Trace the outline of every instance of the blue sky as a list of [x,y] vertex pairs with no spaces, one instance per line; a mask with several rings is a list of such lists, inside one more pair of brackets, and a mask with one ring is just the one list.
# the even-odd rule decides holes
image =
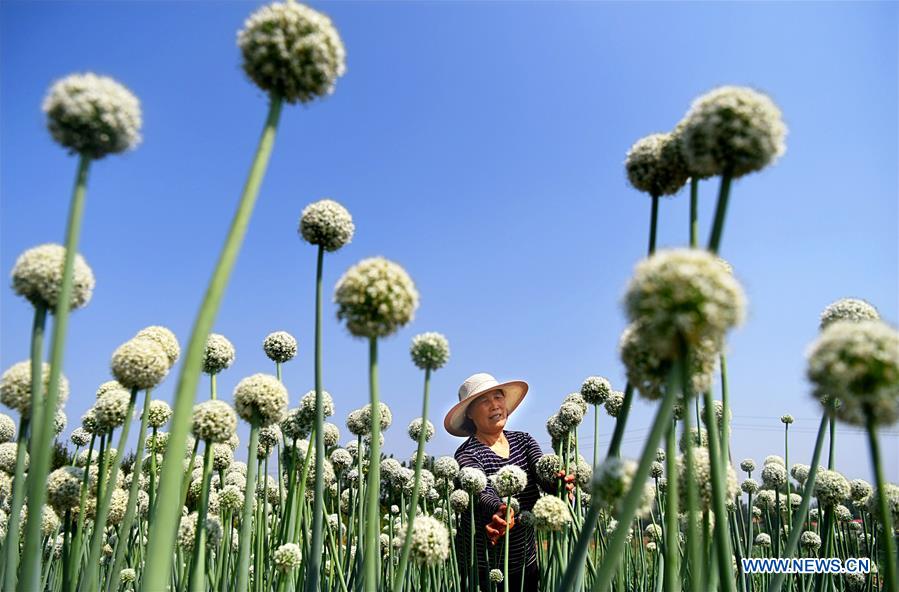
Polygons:
[[[588,375],[605,375],[621,390],[625,380],[615,347],[625,321],[620,302],[626,280],[646,247],[650,199],[627,185],[622,163],[630,144],[648,133],[671,130],[696,96],[720,84],[750,85],[767,93],[780,105],[789,129],[787,153],[775,166],[735,181],[722,248],[750,298],[749,319],[728,341],[735,459],[784,453],[780,414],[793,413],[790,461],[809,462],[819,414],[804,376],[804,351],[817,334],[818,314],[827,303],[844,296],[866,297],[894,325],[899,317],[897,242],[897,5],[893,3],[416,3],[342,2],[314,4],[331,16],[346,45],[348,70],[331,97],[313,104],[286,108],[252,223],[214,327],[237,347],[237,362],[218,379],[225,400],[242,376],[273,369],[260,347],[266,333],[285,329],[298,337],[301,352],[284,370],[293,405],[313,385],[312,343],[315,251],[296,236],[297,219],[304,205],[326,196],[345,204],[358,227],[351,245],[325,258],[325,386],[334,396],[344,440],[344,416],[367,401],[367,347],[337,323],[329,295],[343,270],[366,256],[383,255],[406,267],[422,295],[415,321],[381,345],[381,394],[395,414],[385,449],[405,458],[413,449],[404,427],[419,414],[423,377],[407,357],[411,336],[424,331],[443,331],[451,343],[452,360],[432,378],[432,420],[439,426],[463,379],[477,371],[530,382],[531,391],[508,425],[531,432],[549,450],[544,421]],[[257,2],[5,2],[0,9],[0,263],[7,275],[20,251],[43,242],[61,242],[76,161],[51,141],[39,106],[52,81],[67,74],[89,70],[116,77],[141,98],[144,142],[134,152],[97,161],[91,170],[81,250],[97,276],[93,302],[72,316],[64,370],[72,384],[67,435],[108,377],[111,352],[145,325],[166,324],[185,342],[241,190],[266,112],[266,98],[242,73],[235,35]],[[0,365],[3,369],[28,356],[31,307],[8,289],[0,291]],[[837,467],[851,477],[872,478],[862,433],[844,426],[838,432]],[[684,192],[661,203],[660,246],[686,243],[688,199]],[[636,457],[656,406],[640,400],[633,411],[623,451]],[[899,427],[881,434],[887,475],[899,480]],[[701,233],[707,238],[717,187],[715,180],[701,184]],[[428,450],[450,455],[461,441],[440,431]],[[581,429],[582,447],[592,452],[592,414]],[[600,442],[605,447],[614,421],[602,415]],[[177,368],[156,395],[171,400]]]

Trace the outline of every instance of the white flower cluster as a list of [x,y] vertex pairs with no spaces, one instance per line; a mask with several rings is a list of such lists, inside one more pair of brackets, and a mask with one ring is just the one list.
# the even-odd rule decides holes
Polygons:
[[47,117],[48,130],[58,143],[74,152],[95,159],[102,158],[108,154],[123,152],[134,148],[141,142],[140,129],[142,124],[139,100],[125,87],[111,78],[90,73],[71,75],[56,82],[50,89],[43,103],[43,110]]
[[499,469],[495,474],[491,476],[491,482],[498,495],[502,498],[506,498],[518,494],[524,490],[527,484],[527,475],[525,471],[516,465],[507,465]]
[[234,389],[233,398],[238,415],[244,420],[261,427],[265,427],[280,421],[286,412],[288,401],[288,394],[286,388],[276,377],[261,373],[257,373],[241,380]]
[[462,489],[473,495],[479,494],[487,487],[487,477],[483,471],[474,467],[461,467],[459,479]]
[[216,374],[226,369],[232,365],[235,360],[236,352],[232,343],[222,335],[213,333],[208,336],[206,344],[203,365],[203,372],[212,375]]
[[225,443],[235,434],[237,427],[237,416],[230,404],[220,400],[210,400],[195,405],[193,410],[192,425],[192,432],[196,438],[207,442],[218,443]]
[[662,358],[671,359],[680,355],[679,348],[681,341],[692,350],[707,339],[720,344],[726,331],[742,322],[745,314],[745,298],[742,288],[731,273],[722,265],[717,257],[704,250],[679,248],[659,251],[638,264],[628,286],[625,298],[626,309],[631,322],[639,323],[641,335],[650,342],[648,346]]
[[173,412],[169,404],[164,401],[158,400],[152,400],[149,405],[147,420],[148,424],[151,428],[159,428],[166,424],[171,417]]
[[[52,314],[57,306],[62,286],[62,279],[66,249],[62,245],[47,243],[24,251],[17,259],[12,272],[12,287],[15,293],[27,299],[34,305],[44,305]],[[90,301],[95,284],[93,272],[81,255],[76,253],[73,263],[72,278],[72,289],[70,301],[70,310],[84,307]]]
[[787,130],[778,107],[768,96],[747,87],[724,86],[715,89],[696,99],[682,121],[677,125],[675,133],[680,137],[683,153],[690,173],[699,177],[707,177],[728,172],[735,178],[761,169],[774,161],[786,152],[785,139]]
[[[27,360],[15,364],[5,371],[0,379],[0,403],[19,412],[24,417],[30,416],[32,395],[31,390],[31,362]],[[58,394],[58,406],[62,406],[68,398],[69,392],[69,385],[68,380],[60,374]],[[50,365],[43,361],[41,369],[41,376],[42,392],[47,392],[50,374]]]
[[337,250],[351,242],[355,229],[351,216],[344,206],[335,201],[328,199],[324,199],[306,206],[301,215],[298,231],[304,240],[313,245],[320,245],[325,251],[332,252]]
[[175,364],[180,356],[180,346],[176,337],[172,331],[163,326],[150,326],[138,332],[135,336],[137,338],[146,338],[156,342],[165,352],[171,366]]
[[351,334],[358,337],[384,337],[390,335],[412,320],[419,301],[419,295],[410,277],[401,266],[382,257],[366,258],[349,269],[339,280],[335,289],[334,300],[338,305],[337,318],[347,322],[347,327]]
[[532,512],[534,520],[534,527],[539,530],[560,532],[572,522],[572,516],[567,502],[558,497],[550,495],[544,495],[537,500],[533,507]]
[[[698,502],[700,510],[711,510],[713,497],[712,490],[712,481],[710,455],[708,448],[693,448],[693,472],[691,477],[686,469],[686,461],[683,456],[678,459],[678,485],[681,496],[681,507],[686,508],[686,495],[688,479],[692,479],[697,486],[699,498]],[[728,462],[725,473],[725,491],[724,496],[725,500],[731,500],[737,495],[739,488],[735,471]]]
[[865,300],[852,298],[843,298],[830,304],[822,311],[820,319],[820,328],[823,330],[832,323],[843,320],[858,322],[868,320],[880,320],[880,315],[876,308]]
[[818,499],[819,505],[823,507],[834,506],[841,503],[849,498],[851,492],[849,482],[843,475],[836,471],[825,469],[821,469],[817,474],[815,482],[814,493]]
[[602,405],[612,392],[612,387],[610,382],[606,378],[597,376],[591,376],[584,380],[580,390],[580,394],[586,402],[591,405]]
[[672,133],[655,133],[638,140],[626,154],[625,167],[629,181],[636,189],[654,196],[673,195],[684,185],[689,177],[686,162],[683,155],[679,138]]
[[131,401],[131,393],[123,389],[116,389],[104,393],[95,403],[93,407],[94,415],[98,426],[102,431],[107,432],[123,424],[130,419],[128,416],[128,411]]
[[298,347],[297,340],[290,334],[284,331],[279,331],[268,334],[263,343],[263,349],[267,357],[277,363],[283,363],[292,359],[297,353]]
[[111,364],[111,371],[116,380],[126,389],[143,390],[152,388],[159,384],[166,376],[170,369],[169,357],[157,341],[144,337],[135,337],[118,347],[113,353]]
[[[614,457],[609,457],[594,472],[592,494],[605,503],[611,510],[612,514],[617,514],[623,499],[633,486],[641,486],[633,481],[638,466],[633,460],[624,460]],[[636,515],[639,517],[646,516],[650,511],[655,498],[655,491],[653,485],[648,482],[642,485],[643,489]]]
[[[450,542],[448,530],[442,522],[434,517],[421,515],[416,517],[412,528],[410,557],[417,565],[435,565],[448,559],[450,551]],[[404,541],[407,527],[403,525],[398,530],[396,537],[397,541]]]
[[291,103],[306,102],[333,92],[336,80],[345,73],[345,52],[343,44],[336,30],[327,16],[292,0],[281,3],[274,3],[260,8],[247,19],[242,30],[238,33],[237,42],[244,57],[243,68],[252,81],[262,89]]
[[436,332],[428,332],[414,336],[411,344],[410,353],[414,364],[421,369],[435,370],[440,368],[446,364],[449,358],[450,354],[448,341],[444,335]]
[[841,403],[833,411],[836,417],[847,423],[865,426],[869,418],[875,426],[888,426],[899,420],[899,332],[881,321],[871,320],[856,322],[844,320],[827,325],[808,352],[807,376],[814,386],[814,395],[822,401],[828,396],[838,397]]
[[274,564],[276,568],[283,572],[287,572],[296,568],[300,565],[302,558],[302,554],[299,545],[292,543],[287,543],[278,547],[273,553],[272,558]]

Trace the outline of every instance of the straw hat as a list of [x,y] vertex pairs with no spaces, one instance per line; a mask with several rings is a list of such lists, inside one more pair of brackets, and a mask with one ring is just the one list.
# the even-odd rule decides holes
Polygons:
[[477,373],[466,379],[460,387],[458,393],[459,403],[451,408],[444,419],[444,427],[450,434],[463,437],[470,436],[462,427],[465,421],[467,408],[477,397],[491,391],[499,389],[504,391],[508,416],[520,405],[528,390],[528,383],[519,380],[500,383],[491,375],[486,373]]

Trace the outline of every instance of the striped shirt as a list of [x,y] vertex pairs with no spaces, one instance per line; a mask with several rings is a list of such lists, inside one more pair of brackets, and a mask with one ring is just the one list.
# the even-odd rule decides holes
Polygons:
[[[461,467],[473,467],[481,470],[489,477],[505,466],[515,464],[527,473],[527,484],[524,490],[516,496],[520,506],[519,512],[531,510],[540,495],[535,465],[543,453],[537,441],[527,432],[503,431],[509,443],[509,458],[502,458],[472,435],[455,451],[455,458]],[[494,547],[488,544],[485,527],[505,500],[500,498],[488,479],[487,488],[475,498],[475,541],[479,567],[484,574],[490,569],[502,566],[501,552],[503,542],[501,538]],[[536,546],[534,528],[517,522],[509,532],[509,550],[510,572],[517,573],[525,566],[536,562]],[[460,517],[457,530],[456,545],[460,566],[469,565],[470,543],[470,516]],[[539,482],[541,488],[548,489],[552,485]],[[487,554],[484,550],[489,550],[489,564]]]

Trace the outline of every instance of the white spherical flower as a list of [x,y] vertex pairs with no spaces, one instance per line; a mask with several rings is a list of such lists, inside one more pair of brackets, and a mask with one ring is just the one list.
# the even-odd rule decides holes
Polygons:
[[[31,390],[31,362],[27,360],[15,364],[5,371],[0,379],[0,403],[19,412],[24,417],[30,416],[32,395]],[[64,376],[60,374],[57,405],[61,407],[67,399],[69,394],[69,382]],[[49,363],[43,362],[41,370],[42,393],[46,394],[48,388],[51,369]]]
[[64,514],[66,510],[73,508],[80,503],[80,492],[85,470],[72,466],[64,466],[50,473],[46,481],[47,502],[60,513]]
[[313,426],[314,415],[311,419],[306,412],[301,408],[297,408],[288,411],[280,423],[281,430],[285,438],[292,440],[297,440],[305,438],[309,436]]
[[517,494],[524,490],[527,484],[527,473],[516,465],[506,465],[491,477],[491,482],[498,495],[503,498]]
[[[724,424],[724,413],[723,402],[719,400],[715,400],[712,402],[713,412],[713,416],[715,419],[716,424],[720,429]],[[707,416],[707,412],[704,405],[700,416],[702,423],[708,427]],[[728,408],[727,419],[728,424],[732,418],[732,411]]]
[[419,368],[425,370],[435,370],[444,366],[447,362],[450,355],[450,351],[448,341],[444,335],[436,332],[428,332],[413,336],[410,352],[414,364]]
[[452,492],[450,496],[450,505],[453,510],[458,513],[462,513],[468,510],[470,499],[468,492],[460,489]]
[[780,465],[785,467],[785,462],[784,458],[778,455],[767,455],[763,462],[763,465],[776,464]]
[[[642,323],[632,323],[623,331],[619,341],[619,351],[620,357],[625,366],[628,381],[635,386],[642,397],[652,400],[660,400],[666,391],[668,378],[673,362],[666,356],[658,353],[651,335],[644,330]],[[709,337],[695,344],[690,353],[689,366],[691,393],[702,393],[710,388],[721,348],[720,342]],[[678,407],[676,403],[674,416],[679,419]]]
[[613,391],[610,383],[606,378],[597,376],[591,376],[584,380],[580,390],[580,394],[588,404],[597,406],[603,404]]
[[93,407],[94,415],[99,427],[104,431],[109,431],[124,424],[129,419],[128,412],[131,400],[131,393],[123,389],[119,389],[110,391],[101,396],[95,403]]
[[279,331],[268,334],[263,343],[263,348],[266,355],[269,359],[278,363],[284,363],[290,360],[296,356],[298,349],[297,340],[290,334],[284,331]]
[[[684,457],[678,458],[678,479],[679,491],[682,495],[682,507],[686,507],[686,501],[687,479],[692,478],[698,489],[698,505],[700,510],[710,510],[712,506],[712,482],[710,456],[708,448],[693,448],[693,475],[689,477],[686,468],[686,461]],[[725,473],[725,499],[733,499],[737,494],[739,490],[736,473],[728,462]]]
[[867,481],[860,479],[857,479],[850,481],[850,495],[852,500],[858,502],[866,499],[872,493],[872,486]]
[[682,453],[686,451],[687,444],[691,442],[694,449],[708,446],[708,432],[703,428],[691,428],[690,433],[683,432],[678,441],[679,449]]
[[624,163],[628,179],[634,188],[654,196],[671,195],[676,194],[689,178],[686,162],[682,153],[680,140],[676,135],[669,133],[655,133],[640,139],[629,149]]
[[573,430],[580,424],[584,417],[585,411],[581,405],[573,401],[567,401],[562,404],[558,412],[559,421],[569,430]]
[[489,575],[489,580],[494,583],[502,583],[504,580],[504,575],[502,570],[494,568],[490,570]]
[[331,453],[329,458],[335,470],[339,474],[341,474],[353,465],[353,460],[352,456],[345,448],[336,448]]
[[819,505],[825,507],[834,506],[848,499],[851,492],[849,482],[844,476],[836,471],[823,469],[818,472],[815,482],[814,493],[818,499]]
[[181,349],[177,339],[173,332],[167,328],[162,326],[150,326],[138,332],[135,337],[140,338],[146,338],[156,342],[160,345],[166,354],[170,365],[174,365],[180,356]]
[[0,413],[0,443],[14,440],[16,435],[16,425],[13,419],[7,415]]
[[323,14],[292,0],[282,3],[272,3],[257,10],[245,21],[244,27],[238,34],[237,42],[243,54],[243,69],[252,81],[263,90],[290,103],[305,102],[328,95],[333,91],[337,78],[345,73],[345,50],[339,35],[328,17]]
[[743,481],[740,485],[741,490],[745,493],[752,495],[756,494],[760,489],[759,483],[753,479],[749,478]]
[[[634,484],[633,480],[638,466],[633,460],[624,460],[614,457],[609,457],[594,471],[592,494],[602,500],[611,510],[612,514],[617,514],[623,499]],[[644,516],[649,513],[655,498],[655,491],[653,485],[648,482],[643,485],[643,491],[637,511],[637,516]]]
[[108,154],[120,153],[134,148],[141,142],[140,129],[142,124],[139,100],[124,86],[111,78],[90,73],[74,74],[57,81],[49,90],[42,107],[47,117],[47,126],[55,141],[71,151],[95,159],[102,158]]
[[203,364],[203,372],[212,375],[217,374],[231,366],[235,360],[236,352],[232,343],[223,335],[212,333],[207,338]]
[[[371,404],[369,403],[359,410],[358,422],[363,428],[363,436],[371,434],[371,430],[373,425],[372,410]],[[392,423],[392,414],[388,406],[384,402],[379,402],[379,423],[381,432],[387,430]],[[352,433],[353,429],[349,426],[349,417],[347,426]]]
[[669,249],[660,251],[639,263],[629,284],[625,298],[627,312],[631,322],[639,322],[641,332],[660,357],[674,359],[683,354],[677,350],[681,341],[692,350],[705,340],[720,342],[727,330],[741,323],[745,314],[745,297],[739,284],[712,253],[696,249]]
[[563,470],[562,460],[557,454],[545,454],[539,458],[536,464],[535,469],[537,476],[543,481],[547,483],[554,483],[558,478],[559,472]]
[[275,377],[267,374],[257,373],[241,380],[235,388],[233,398],[238,415],[243,419],[251,423],[264,427],[280,421],[285,414],[288,402],[288,393],[283,384]]
[[172,409],[165,401],[157,400],[152,400],[149,405],[149,408],[147,412],[147,419],[148,425],[152,428],[159,428],[166,424],[171,417],[172,413]]
[[[421,515],[416,518],[412,528],[410,557],[417,565],[434,565],[448,560],[450,549],[450,542],[448,530],[444,524],[439,520],[430,516]],[[401,540],[405,538],[406,525],[402,525],[396,537]]]
[[[310,422],[314,422],[315,416],[315,411],[316,397],[315,390],[310,390],[300,399],[299,407],[306,420]],[[335,409],[333,399],[328,391],[322,390],[321,392],[322,400],[323,416],[328,417],[333,416]]]
[[142,390],[151,389],[160,383],[168,373],[170,368],[169,359],[162,347],[156,341],[145,338],[133,338],[117,348],[113,354],[111,364],[112,373],[116,380],[127,389]]
[[845,320],[854,322],[858,322],[868,320],[880,320],[880,315],[875,307],[863,299],[847,298],[843,298],[830,304],[822,311],[820,319],[820,329],[822,330],[834,322]]
[[740,465],[741,469],[745,472],[750,473],[756,469],[756,464],[754,460],[750,458],[748,458],[741,461]]
[[814,386],[814,395],[822,400],[826,396],[838,397],[841,404],[835,408],[834,413],[839,420],[856,425],[865,425],[869,417],[875,426],[893,425],[899,418],[899,331],[879,321],[838,321],[827,326],[809,350],[807,376]]
[[761,533],[756,536],[754,543],[756,546],[763,547],[771,547],[771,536],[765,533]]
[[274,552],[272,556],[272,560],[276,568],[283,572],[288,572],[298,567],[302,560],[302,554],[299,545],[292,543],[286,543],[278,547]]
[[[887,511],[891,513],[893,525],[899,523],[899,486],[889,483],[884,483],[885,496],[887,501]],[[876,520],[881,521],[882,519],[880,511],[879,501],[880,491],[875,488],[868,497],[866,501],[866,509]]]
[[355,229],[350,213],[338,202],[328,199],[324,199],[306,206],[301,215],[298,231],[304,240],[313,245],[320,245],[325,251],[332,252],[337,250],[351,242]]
[[603,406],[610,417],[617,418],[624,404],[624,396],[622,392],[618,391],[613,391],[606,400]]
[[234,459],[234,453],[230,446],[226,443],[216,443],[212,445],[212,466],[215,471],[226,471],[230,466]]
[[809,551],[817,551],[821,545],[821,539],[819,535],[812,531],[804,531],[800,537],[800,547]]
[[128,584],[136,582],[136,573],[135,569],[131,568],[125,568],[120,571],[120,581],[124,584]]
[[570,511],[568,503],[555,496],[546,495],[539,498],[533,507],[532,512],[534,519],[534,527],[538,530],[560,532],[572,523],[572,515]]
[[780,420],[783,424],[788,425],[794,423],[794,417],[789,414],[785,414],[781,416]]
[[762,481],[767,489],[779,489],[787,484],[787,473],[785,467],[776,463],[769,463],[764,466],[761,472]]
[[780,111],[776,104],[766,95],[746,87],[724,86],[715,89],[695,100],[687,114],[677,127],[685,159],[691,174],[700,177],[708,177],[729,172],[734,178],[762,169],[785,153],[786,128]]
[[461,467],[459,479],[462,489],[473,495],[481,493],[487,486],[487,477],[483,471],[474,467]]
[[[415,418],[410,423],[408,427],[408,436],[414,441],[418,442],[422,429],[422,418]],[[425,442],[429,441],[435,435],[435,429],[433,423],[430,421],[426,421],[426,428],[424,436]]]
[[67,417],[65,413],[61,410],[57,409],[54,415],[53,424],[53,431],[56,436],[60,435],[65,429],[67,424]]
[[210,400],[195,405],[193,410],[192,425],[192,432],[196,438],[209,442],[218,443],[225,443],[237,430],[237,417],[235,411],[228,403],[218,400]]
[[346,321],[349,332],[356,337],[386,337],[411,321],[418,306],[419,295],[412,280],[403,268],[397,264],[381,257],[375,257],[363,260],[348,270],[339,280],[335,289],[334,299],[338,306],[337,319]]
[[71,433],[70,438],[71,442],[77,447],[85,446],[89,444],[91,438],[91,434],[81,427],[77,428]]
[[447,456],[441,456],[434,461],[433,469],[435,476],[439,479],[443,479],[451,482],[453,480],[458,476],[460,469],[458,462],[453,457]]
[[[57,306],[62,284],[63,268],[66,250],[63,246],[56,244],[43,244],[25,251],[17,259],[12,272],[12,286],[15,293],[26,298],[34,305],[44,305],[52,315]],[[80,254],[76,254],[73,262],[72,291],[70,302],[70,311],[89,304],[95,284],[95,280],[92,270]]]
[[323,435],[324,445],[327,450],[338,445],[340,438],[340,431],[338,426],[332,423],[323,423]]

